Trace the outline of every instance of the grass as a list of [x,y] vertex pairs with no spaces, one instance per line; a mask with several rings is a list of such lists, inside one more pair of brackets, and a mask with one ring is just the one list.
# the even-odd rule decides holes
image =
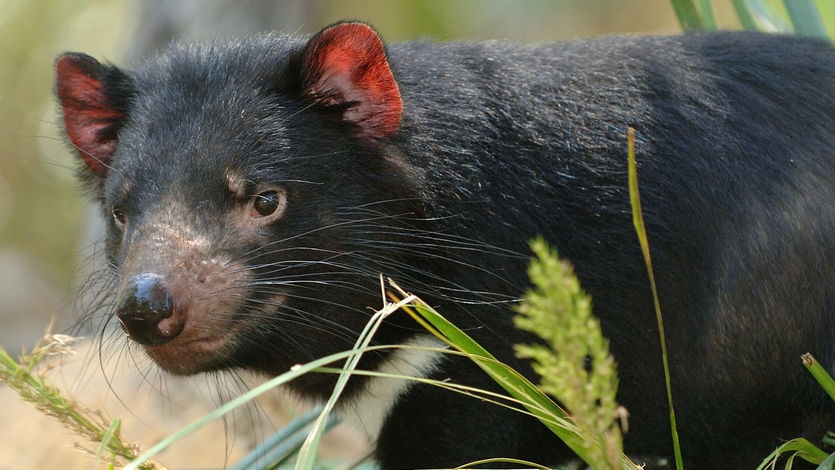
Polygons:
[[[835,466],[835,453],[828,454],[804,438],[796,438],[783,443],[769,455],[756,470],[776,469],[780,458],[785,458],[784,469],[792,469],[795,459],[800,459],[818,465],[818,470],[832,470]],[[835,403],[835,381],[832,377],[815,359],[811,354],[807,353],[800,358],[803,364],[825,392]],[[832,436],[827,436],[823,442],[829,441],[830,447],[833,443]]]
[[[774,0],[731,0],[732,5],[741,26],[746,30],[791,33],[806,36],[829,38],[826,27],[826,18],[822,16],[817,2],[813,0],[785,0],[781,2]],[[718,29],[711,0],[670,0],[683,31],[693,31],[698,30],[709,31]]]
[[[587,372],[584,365],[587,351],[592,357],[602,359],[598,364],[611,359],[598,326],[584,321],[583,331],[560,330],[566,334],[544,339],[564,352],[575,349],[578,345],[570,340],[580,338],[583,354],[565,360],[564,356],[528,345],[520,348],[524,355],[535,356],[535,362],[543,372],[551,369],[550,365],[556,364],[564,370],[573,372],[570,376],[560,375],[561,382],[578,384],[577,387],[561,388],[548,381],[537,387],[521,374],[498,360],[465,333],[428,305],[418,299],[416,303],[405,309],[416,321],[450,347],[472,360],[505,390],[528,413],[537,418],[544,424],[585,462],[599,469],[635,469],[640,468],[623,455],[618,425],[618,408],[613,400],[616,378],[609,375],[598,382],[599,375],[606,375],[612,368],[592,367],[592,373]],[[538,258],[531,263],[531,270],[536,288],[527,294],[521,308],[524,328],[541,332],[542,322],[549,320],[541,301],[548,297],[557,297],[567,316],[576,316],[579,304],[587,303],[573,274],[543,242],[533,243]],[[570,402],[578,413],[570,415],[547,393],[552,393],[558,400]],[[608,394],[612,397],[607,406],[600,407],[599,398]],[[585,395],[577,391],[592,392]],[[562,289],[568,283],[568,289]]]
[[670,427],[676,468],[680,470],[684,468],[679,439],[674,408],[665,332],[663,318],[654,275],[648,238],[643,217],[638,180],[635,147],[635,132],[633,128],[629,128],[627,133],[628,173],[628,180],[630,199],[633,217],[633,222],[639,242],[644,260],[651,289],[659,336],[669,411]]
[[[90,443],[97,444],[96,450],[88,449],[81,445],[81,449],[94,456],[96,461],[104,461],[114,465],[124,461],[131,461],[137,457],[137,447],[124,441],[120,434],[121,421],[117,419],[109,420],[100,411],[91,411],[70,398],[66,398],[59,390],[46,379],[46,374],[50,369],[61,366],[60,357],[73,353],[71,346],[76,339],[68,336],[47,334],[35,347],[31,353],[23,355],[16,361],[0,346],[0,380],[17,392],[22,399],[35,405],[38,410],[64,424],[68,430]],[[149,460],[136,468],[144,470],[165,469],[162,465]]]

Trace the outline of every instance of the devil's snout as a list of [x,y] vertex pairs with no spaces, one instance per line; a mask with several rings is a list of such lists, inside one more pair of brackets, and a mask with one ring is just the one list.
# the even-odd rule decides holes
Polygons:
[[144,345],[151,346],[161,345],[170,341],[179,335],[183,328],[184,324],[183,320],[178,320],[172,298],[162,277],[152,273],[145,273],[132,277],[124,287],[120,299],[117,316],[125,333],[134,340]]

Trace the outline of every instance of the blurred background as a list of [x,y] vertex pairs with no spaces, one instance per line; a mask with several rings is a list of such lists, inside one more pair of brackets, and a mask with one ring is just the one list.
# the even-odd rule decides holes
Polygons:
[[[430,0],[416,1],[324,0],[301,1],[257,0],[100,0],[0,0],[0,344],[14,355],[36,343],[51,320],[60,332],[73,325],[78,312],[73,312],[78,285],[89,270],[91,249],[101,239],[101,229],[73,176],[74,162],[58,132],[56,107],[53,98],[53,60],[61,51],[81,51],[116,64],[128,64],[177,38],[216,39],[275,29],[304,34],[314,32],[324,25],[346,17],[370,21],[389,42],[418,38],[447,39],[502,39],[528,43],[615,34],[679,33],[679,26],[669,0]],[[40,459],[23,466],[23,456],[32,446],[18,445],[10,464],[0,456],[0,468],[50,468]],[[718,22],[722,28],[739,28],[729,1],[714,1]],[[10,407],[0,408],[0,421],[38,418],[12,416]],[[79,373],[95,375],[98,367],[88,367]],[[835,9],[835,2],[818,2],[822,8]],[[42,438],[38,431],[26,440]],[[158,418],[143,416],[147,423]],[[108,394],[106,385],[100,394]]]

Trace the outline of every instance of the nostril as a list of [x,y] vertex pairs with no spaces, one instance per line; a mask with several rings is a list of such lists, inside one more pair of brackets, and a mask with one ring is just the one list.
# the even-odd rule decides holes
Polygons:
[[166,343],[176,337],[182,330],[181,326],[175,327],[179,322],[171,318],[174,312],[173,301],[161,276],[149,272],[132,277],[125,286],[121,294],[117,315],[123,329],[128,336],[140,343],[147,345],[158,345]]

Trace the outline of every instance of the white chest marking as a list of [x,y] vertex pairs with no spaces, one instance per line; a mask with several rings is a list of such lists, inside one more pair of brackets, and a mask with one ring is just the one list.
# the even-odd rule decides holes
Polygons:
[[[339,407],[339,412],[345,422],[363,431],[372,443],[376,442],[383,424],[389,413],[398,400],[415,382],[397,378],[370,377],[365,388],[358,396]],[[377,368],[378,372],[396,375],[425,378],[432,373],[443,358],[443,352],[403,348],[397,350]],[[433,336],[421,335],[411,339],[403,344],[409,346],[441,348],[446,346]]]

